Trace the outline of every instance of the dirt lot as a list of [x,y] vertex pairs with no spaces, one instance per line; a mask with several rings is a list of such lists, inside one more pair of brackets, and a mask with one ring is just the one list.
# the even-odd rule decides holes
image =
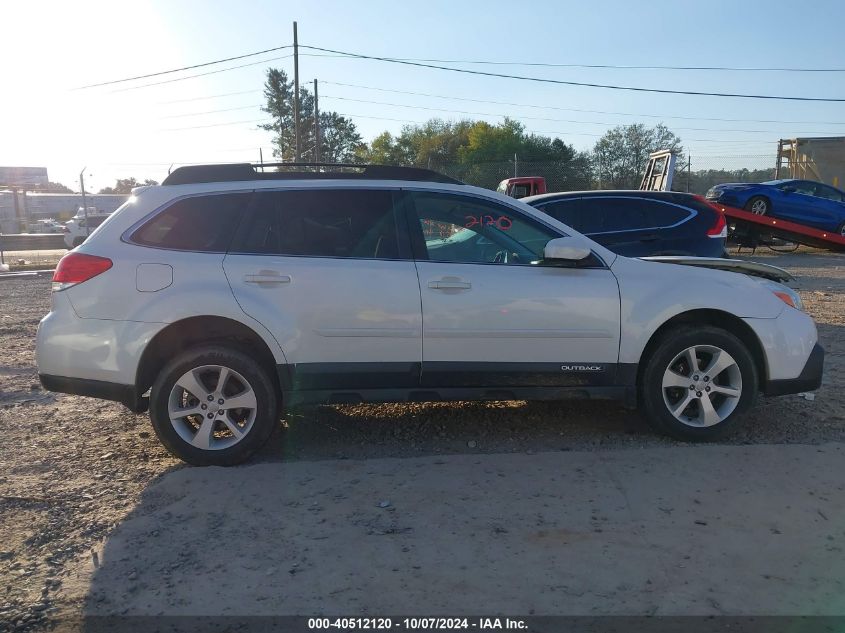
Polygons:
[[[149,548],[148,538],[163,534],[175,539],[175,527],[168,524],[169,505],[191,474],[161,448],[144,416],[131,415],[119,405],[44,392],[39,387],[34,365],[33,341],[37,323],[49,306],[49,281],[43,278],[0,280],[0,427],[4,436],[0,445],[0,630],[5,622],[23,628],[40,628],[56,617],[107,607],[119,613],[125,607],[143,613],[148,601],[110,594],[106,589],[118,576],[139,581],[140,595],[159,582],[171,587],[183,569],[201,571],[206,561],[177,559],[172,570],[146,570],[132,558],[131,542]],[[287,493],[314,479],[326,485],[319,493],[368,501],[351,483],[380,467],[393,473],[441,458],[456,466],[455,477],[474,464],[495,476],[496,468],[539,469],[541,479],[554,481],[552,458],[558,453],[595,452],[628,465],[635,450],[659,463],[672,455],[695,461],[713,453],[713,460],[766,460],[758,453],[741,453],[767,445],[787,445],[797,474],[801,459],[820,451],[828,454],[810,474],[824,491],[792,489],[793,496],[826,494],[834,509],[818,507],[818,522],[840,517],[844,473],[838,442],[845,442],[845,256],[804,249],[788,256],[759,251],[754,258],[786,268],[796,275],[808,311],[816,318],[827,355],[824,382],[813,401],[794,396],[761,400],[741,426],[721,444],[751,447],[690,447],[656,436],[634,416],[611,403],[549,403],[421,404],[324,408],[288,415],[286,432],[277,434],[252,466],[226,471],[208,469],[196,477],[229,489],[225,508],[239,499],[230,490],[251,480],[249,473],[265,472],[264,483],[280,476],[279,466],[286,465]],[[494,545],[495,538],[513,529],[509,512],[484,513],[467,489],[453,499],[452,516],[463,508],[482,514],[490,529],[474,536],[472,551]],[[126,562],[101,573],[98,592],[84,584],[100,563],[103,539],[113,534],[111,560]],[[392,534],[404,525],[383,516],[370,517],[371,504],[357,516],[370,532]],[[185,512],[204,512],[204,523],[225,522],[224,510],[209,513],[200,495]],[[283,578],[298,576],[298,567],[309,568],[308,554],[281,561]],[[259,514],[263,503],[297,504],[294,498],[261,498],[262,490],[252,489],[256,496],[247,515]],[[524,500],[534,494],[530,478],[515,478],[510,494]],[[841,560],[842,522],[837,533],[819,531],[818,538],[833,542]],[[309,475],[308,464],[320,461],[342,475]],[[454,534],[461,532],[446,516],[426,519]],[[301,511],[319,526],[319,504],[311,509],[303,504]],[[761,478],[739,472],[744,486],[764,485]],[[770,527],[778,533],[811,527],[798,523]],[[241,532],[260,536],[266,516]],[[767,506],[765,515],[776,517],[789,503]],[[809,570],[802,596],[820,579]],[[541,531],[540,539],[564,539],[565,533]],[[721,513],[717,506],[701,521],[712,524]],[[602,505],[581,490],[585,507]],[[627,465],[606,484],[617,487]],[[736,497],[721,501],[721,509],[737,506]],[[361,602],[336,602],[352,612]],[[403,605],[373,604],[397,613]],[[718,533],[700,544],[704,548],[720,540]],[[706,477],[697,486],[720,485]],[[633,602],[648,613],[648,600]],[[149,523],[151,516],[163,522],[161,529]],[[643,499],[641,509],[659,501]],[[565,493],[557,504],[571,502]],[[603,509],[593,517],[600,525]],[[480,600],[485,587],[475,587]],[[505,459],[499,453],[521,454]],[[638,505],[628,497],[629,509]]]

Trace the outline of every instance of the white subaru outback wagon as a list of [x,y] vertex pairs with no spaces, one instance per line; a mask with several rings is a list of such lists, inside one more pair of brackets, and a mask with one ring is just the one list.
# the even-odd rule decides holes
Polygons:
[[519,201],[426,170],[376,166],[273,173],[245,164],[190,166],[175,169],[161,186],[142,187],[83,243],[62,259],[54,274],[51,312],[41,320],[37,336],[37,368],[45,389],[120,401],[136,413],[148,409],[157,436],[172,453],[195,465],[241,463],[266,442],[278,422],[282,405],[399,401],[613,398],[641,408],[653,427],[679,438],[704,441],[729,428],[760,392],[773,395],[813,390],[820,385],[824,357],[813,320],[803,312],[798,293],[780,284],[732,272],[621,257]]

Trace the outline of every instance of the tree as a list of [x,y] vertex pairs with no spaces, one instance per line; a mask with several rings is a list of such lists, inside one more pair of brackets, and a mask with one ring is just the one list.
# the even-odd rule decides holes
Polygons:
[[151,179],[147,179],[142,182],[139,182],[133,177],[122,179],[118,179],[114,187],[107,187],[100,189],[99,194],[131,194],[132,189],[136,187],[142,186],[159,185],[157,181]]
[[[258,126],[273,133],[273,155],[281,160],[290,162],[295,160],[296,132],[293,108],[295,96],[294,85],[283,70],[268,68],[264,89],[266,105],[261,109],[272,117],[273,122]],[[321,111],[319,115],[320,131],[320,162],[347,162],[353,160],[361,150],[364,144],[353,121],[333,111]],[[314,134],[314,98],[307,88],[300,86],[300,123],[299,127],[301,154],[301,160],[306,162],[315,160],[316,141]]]
[[679,156],[679,161],[683,163],[683,148],[679,138],[661,123],[650,129],[643,124],[638,123],[624,126],[618,126],[606,132],[596,144],[593,151],[593,170],[601,188],[629,189],[638,187],[645,169],[649,154],[659,150],[671,150]]

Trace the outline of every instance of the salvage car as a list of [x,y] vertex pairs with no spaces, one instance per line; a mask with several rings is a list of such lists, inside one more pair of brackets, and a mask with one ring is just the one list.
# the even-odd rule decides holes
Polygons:
[[703,198],[692,194],[664,191],[621,190],[616,191],[593,191],[553,193],[523,198],[525,202],[544,212],[618,254],[633,257],[665,255],[720,257],[725,253],[727,229],[724,213],[717,207]]
[[758,215],[766,215],[845,235],[845,192],[823,183],[807,180],[782,179],[758,183],[729,183],[717,185],[706,192],[706,199],[723,205],[744,209]]
[[592,398],[616,399],[639,409],[656,429],[685,440],[709,440],[735,425],[760,393],[775,395],[813,390],[820,385],[824,354],[798,293],[780,282],[731,271],[742,264],[718,260],[719,271],[696,258],[672,263],[622,257],[528,204],[427,170],[376,166],[305,172],[263,171],[259,165],[189,165],[174,170],[161,185],[141,189],[59,264],[53,275],[51,312],[40,321],[36,343],[38,373],[45,389],[119,401],[137,413],[148,409],[157,436],[172,453],[193,464],[231,465],[246,460],[278,429],[281,408],[303,404]]

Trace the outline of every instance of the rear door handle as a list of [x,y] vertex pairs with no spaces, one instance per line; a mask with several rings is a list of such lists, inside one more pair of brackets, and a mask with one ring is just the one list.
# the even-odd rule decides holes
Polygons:
[[428,287],[432,289],[441,290],[455,289],[458,290],[466,290],[471,288],[471,282],[465,281],[455,278],[444,278],[442,279],[428,282]]
[[286,284],[291,282],[291,277],[287,275],[283,275],[276,273],[260,272],[262,273],[246,274],[243,277],[243,281],[247,283],[263,285],[267,284],[272,285]]

